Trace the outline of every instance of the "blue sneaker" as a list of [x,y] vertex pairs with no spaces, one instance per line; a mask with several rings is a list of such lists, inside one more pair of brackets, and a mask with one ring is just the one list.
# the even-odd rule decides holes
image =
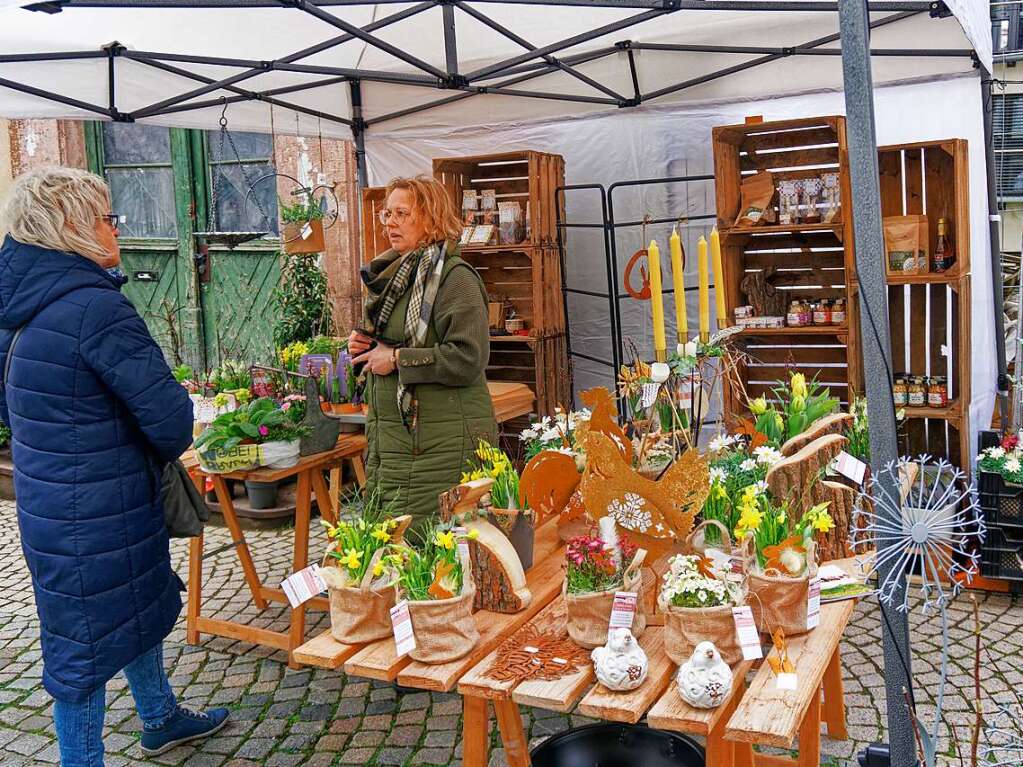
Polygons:
[[173,714],[159,727],[144,726],[141,741],[141,751],[148,756],[155,756],[166,752],[180,745],[212,735],[225,725],[229,716],[229,710],[225,708],[217,708],[204,712],[194,712],[178,706]]

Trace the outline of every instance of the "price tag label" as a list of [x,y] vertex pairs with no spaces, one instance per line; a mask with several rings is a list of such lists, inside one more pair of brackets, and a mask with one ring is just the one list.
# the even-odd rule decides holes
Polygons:
[[862,484],[866,469],[866,464],[844,451],[838,454],[833,465],[835,470],[853,482],[857,485]]
[[317,595],[326,590],[326,585],[319,573],[319,565],[315,563],[291,575],[280,584],[294,610]]
[[466,538],[468,531],[466,527],[456,527],[454,530],[457,540],[457,548],[461,561],[468,561],[470,555],[468,541]]
[[652,406],[656,400],[659,391],[660,385],[656,383],[644,383],[642,388],[641,401],[641,406],[644,408],[648,408]]
[[609,629],[618,628],[624,628],[631,629],[637,606],[638,597],[635,592],[616,592],[614,598],[609,624]]
[[821,582],[819,577],[813,579],[809,585],[807,611],[807,628],[810,629],[816,628],[820,623],[821,601]]
[[416,647],[416,642],[407,600],[403,600],[389,610],[396,647],[396,653],[398,657],[404,656]]
[[744,660],[754,660],[762,658],[763,654],[759,636],[750,606],[741,607],[733,607],[732,611],[736,630],[736,635],[741,647]]
[[780,673],[777,677],[777,689],[782,690],[794,691],[797,690],[798,684],[798,676],[794,673]]
[[311,224],[307,221],[301,232],[301,237],[303,240],[307,239],[312,236],[313,230]]

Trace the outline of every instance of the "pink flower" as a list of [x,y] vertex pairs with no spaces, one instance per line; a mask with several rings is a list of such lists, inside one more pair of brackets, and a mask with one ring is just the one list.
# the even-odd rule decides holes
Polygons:
[[263,436],[267,436],[269,433],[269,429],[266,425],[261,425],[258,430],[260,435]]
[[281,411],[287,412],[290,408],[292,403],[286,401],[281,407]]

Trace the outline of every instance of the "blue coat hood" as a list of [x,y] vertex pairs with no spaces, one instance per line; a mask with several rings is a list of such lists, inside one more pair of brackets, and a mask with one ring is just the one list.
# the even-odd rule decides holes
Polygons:
[[[120,280],[81,256],[24,244],[8,236],[0,250],[0,372],[10,356],[9,377],[0,391],[0,417],[9,425],[21,542],[31,576],[40,621],[44,687],[58,700],[82,701],[134,659],[160,642],[171,630],[181,609],[181,582],[171,569],[168,537],[160,499],[160,465],[179,456],[191,442],[192,406],[185,390],[175,382],[162,353],[138,313],[119,289]],[[15,328],[23,328],[13,351],[10,347]]]

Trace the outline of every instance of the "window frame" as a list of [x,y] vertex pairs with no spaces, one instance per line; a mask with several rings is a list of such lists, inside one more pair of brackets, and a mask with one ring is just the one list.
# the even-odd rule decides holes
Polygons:
[[[215,167],[226,166],[242,167],[246,165],[265,164],[275,171],[275,139],[273,134],[262,134],[255,131],[251,132],[267,136],[270,143],[270,154],[266,157],[245,157],[214,160],[212,156],[211,139],[219,134],[219,130],[195,130],[196,137],[201,146],[200,157],[203,164],[202,182],[204,186],[202,197],[205,201],[203,217],[197,217],[197,221],[208,221],[205,213],[212,203],[213,175]],[[274,193],[274,208],[267,213],[278,227],[278,232],[271,231],[258,241],[249,243],[244,247],[259,250],[269,247],[280,248],[280,201],[275,184]],[[244,180],[244,171],[241,172]],[[255,231],[261,230],[257,227]]]

